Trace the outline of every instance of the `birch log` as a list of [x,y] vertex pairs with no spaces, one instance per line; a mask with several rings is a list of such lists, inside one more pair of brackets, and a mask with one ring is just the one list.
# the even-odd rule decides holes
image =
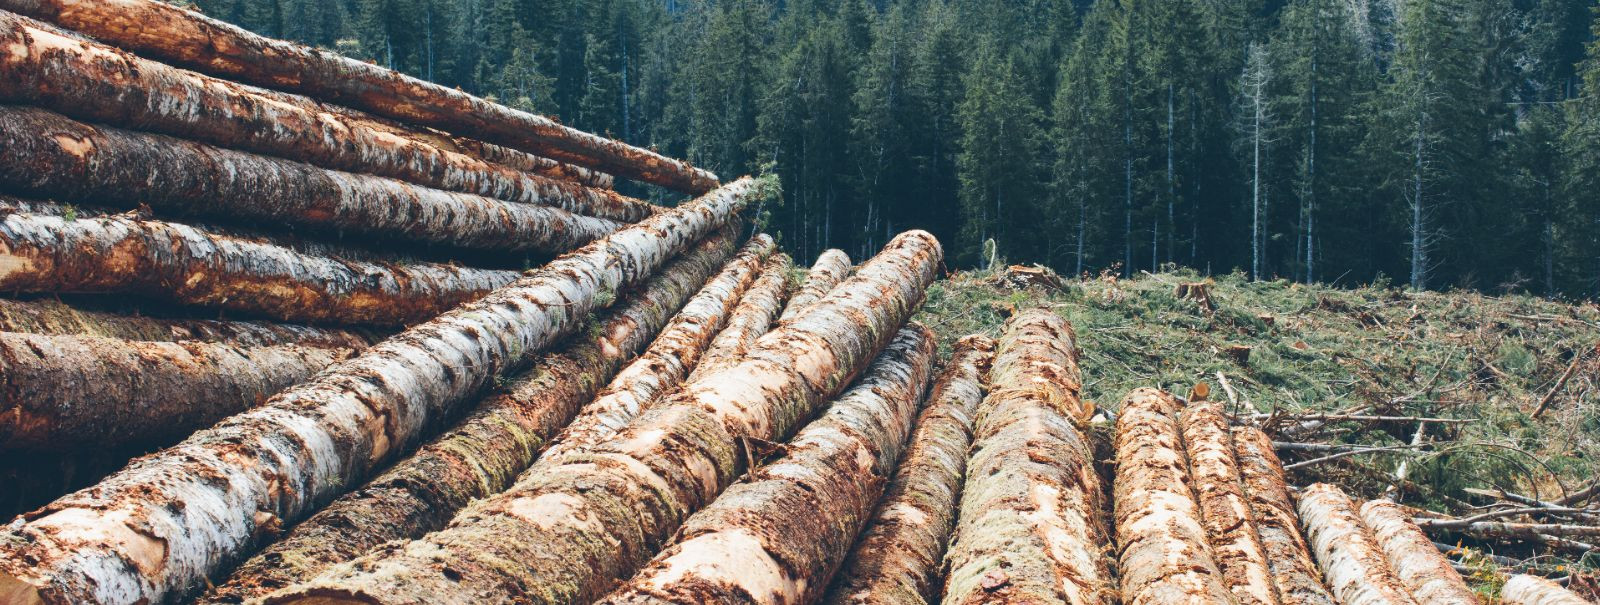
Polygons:
[[65,202],[118,204],[129,207],[145,203],[158,210],[216,217],[238,222],[283,223],[480,250],[565,252],[618,229],[618,222],[577,215],[557,208],[519,203],[422,187],[387,178],[329,170],[302,163],[219,148],[186,140],[81,123],[41,109],[0,106],[0,130],[6,133],[6,146],[0,148],[0,186]]
[[1479,605],[1479,600],[1450,562],[1424,533],[1410,521],[1410,515],[1389,500],[1372,500],[1362,504],[1358,512],[1364,524],[1370,529],[1392,568],[1418,605]]
[[990,376],[990,391],[979,408],[957,529],[946,558],[948,572],[942,601],[947,605],[1026,602],[1110,605],[1115,602],[1116,589],[1105,551],[1110,542],[1099,512],[1107,505],[1088,442],[1078,424],[1084,421],[1078,351],[1070,325],[1045,309],[1020,312],[1010,320],[998,346]]
[[1279,598],[1283,605],[1334,605],[1333,597],[1324,585],[1300,528],[1300,520],[1287,484],[1281,462],[1276,455],[1272,441],[1263,431],[1253,427],[1234,427],[1232,433],[1238,463],[1259,537],[1265,550]]
[[1241,483],[1241,475],[1228,423],[1219,402],[1204,401],[1193,403],[1182,411],[1181,421],[1183,442],[1187,448],[1193,491],[1200,507],[1201,520],[1223,583],[1240,605],[1279,605],[1279,599],[1269,566],[1268,559]]
[[1417,605],[1391,567],[1371,531],[1360,518],[1353,502],[1338,487],[1319,483],[1306,488],[1300,492],[1299,513],[1316,559],[1333,594],[1341,605]]
[[1581,598],[1574,593],[1549,580],[1531,575],[1519,574],[1510,577],[1501,589],[1501,598],[1504,605],[1594,605],[1591,601]]
[[728,222],[759,187],[744,178],[684,206],[662,213],[556,260],[512,285],[389,339],[248,411],[110,476],[95,487],[63,497],[0,532],[0,594],[17,603],[84,601],[126,603],[174,600],[201,589],[210,575],[228,566],[281,523],[292,523],[356,483],[502,374],[576,329],[607,293],[639,283],[671,257]]
[[509,490],[468,507],[445,529],[410,543],[391,543],[354,562],[336,567],[315,579],[268,597],[267,602],[431,603],[474,602],[571,603],[592,601],[626,578],[662,546],[690,513],[704,506],[737,477],[742,459],[738,449],[783,438],[823,401],[839,393],[883,347],[915,309],[937,269],[941,253],[937,240],[923,231],[903,233],[851,279],[796,320],[763,337],[738,366],[698,380],[635,420],[617,435],[579,455],[525,475]]
[[140,54],[223,78],[304,95],[397,120],[483,140],[688,193],[702,193],[718,186],[713,174],[659,154],[560,125],[549,118],[511,109],[459,91],[332,53],[263,37],[197,13],[154,0],[3,0],[0,8],[49,21]]
[[535,365],[486,398],[468,418],[358,490],[341,497],[297,526],[286,536],[240,566],[223,585],[207,593],[203,603],[239,603],[310,578],[336,564],[351,560],[389,540],[413,539],[440,528],[472,500],[505,490],[559,430],[652,337],[732,252],[730,228],[707,239],[674,261],[600,317],[582,336],[558,351],[542,356]]
[[199,341],[253,347],[295,344],[327,348],[361,349],[377,341],[378,335],[355,331],[256,321],[206,320],[158,318],[85,310],[52,299],[22,300],[0,298],[0,331],[50,335],[71,335],[155,342]]
[[786,254],[779,253],[766,260],[760,276],[744,295],[727,320],[726,325],[711,342],[703,357],[690,375],[688,381],[692,382],[699,377],[709,375],[738,364],[748,350],[762,336],[769,332],[789,292],[790,284],[788,277],[792,262]]
[[928,394],[928,404],[920,415],[908,449],[880,505],[822,602],[829,605],[917,605],[938,600],[940,562],[955,524],[955,514],[965,472],[973,418],[982,399],[985,379],[993,356],[994,341],[982,335],[970,335],[958,341],[946,368]]
[[79,120],[156,133],[312,164],[323,168],[388,177],[432,188],[560,208],[580,214],[628,222],[637,221],[655,212],[652,206],[616,193],[524,173],[435,146],[400,132],[358,119],[305,98],[252,88],[178,69],[78,37],[15,14],[0,12],[0,44],[9,50],[0,56],[0,67],[9,77],[0,80],[0,101],[43,107]]
[[831,249],[822,253],[809,270],[805,281],[789,300],[779,317],[779,322],[787,321],[796,316],[810,305],[824,297],[847,277],[852,267],[849,257],[841,250]]

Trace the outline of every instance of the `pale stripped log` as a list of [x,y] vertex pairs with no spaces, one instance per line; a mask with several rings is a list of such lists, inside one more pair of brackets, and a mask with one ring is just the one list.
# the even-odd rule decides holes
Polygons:
[[281,522],[292,523],[352,486],[502,374],[579,327],[607,293],[639,283],[670,258],[728,222],[759,189],[752,179],[742,179],[688,204],[660,214],[560,258],[517,282],[385,341],[250,410],[110,476],[95,487],[63,497],[0,533],[0,593],[20,603],[79,601],[126,603],[174,600],[202,588],[210,575],[231,564]]
[[688,378],[689,382],[736,365],[752,345],[762,336],[770,331],[784,301],[788,297],[790,285],[788,273],[793,263],[786,254],[778,253],[767,259],[762,268],[761,275],[745,294],[727,319],[726,326],[715,336],[705,354]]
[[1478,605],[1479,600],[1450,562],[1410,519],[1410,515],[1393,502],[1386,500],[1372,500],[1362,504],[1359,510],[1360,518],[1372,532],[1392,568],[1418,605]]
[[1203,401],[1193,403],[1183,410],[1181,420],[1183,441],[1187,449],[1193,490],[1201,511],[1201,520],[1223,583],[1240,605],[1278,605],[1279,599],[1269,566],[1268,559],[1241,483],[1241,475],[1227,419],[1219,402]]
[[249,347],[295,344],[328,348],[361,349],[377,341],[379,336],[347,330],[256,321],[212,320],[157,318],[80,309],[53,299],[19,300],[0,298],[0,331],[53,335],[72,335],[142,341],[168,342],[193,341],[224,343]]
[[1500,591],[1503,605],[1595,605],[1590,601],[1585,599],[1549,580],[1532,575],[1518,574],[1510,577]]
[[831,249],[822,253],[808,271],[805,281],[789,300],[779,317],[778,322],[786,321],[797,315],[810,305],[824,297],[847,277],[852,267],[848,256],[841,250]]
[[1341,605],[1417,605],[1391,567],[1369,528],[1365,526],[1350,498],[1336,486],[1318,483],[1306,488],[1299,495],[1299,513],[1317,562],[1333,594]]
[[1280,601],[1284,605],[1333,605],[1334,600],[1325,586],[1300,529],[1301,525],[1294,501],[1289,491],[1282,465],[1268,436],[1256,427],[1234,427],[1232,433],[1236,456],[1257,531],[1264,547]]

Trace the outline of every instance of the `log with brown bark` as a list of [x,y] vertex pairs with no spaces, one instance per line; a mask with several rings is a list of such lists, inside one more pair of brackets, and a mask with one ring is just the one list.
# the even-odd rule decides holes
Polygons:
[[154,0],[3,0],[1,8],[54,23],[137,53],[220,77],[296,93],[369,112],[405,123],[419,124],[689,193],[702,193],[717,186],[717,178],[710,173],[650,151],[560,125],[549,118],[508,108],[466,93],[332,53],[263,37],[182,8]]
[[146,203],[154,209],[256,224],[288,224],[471,249],[525,252],[565,252],[618,229],[619,222],[577,215],[565,210],[422,187],[387,178],[331,170],[297,162],[226,149],[170,137],[86,124],[40,109],[0,105],[0,132],[6,132],[6,145],[0,148],[0,186],[65,202],[135,206]]
[[1522,574],[1510,576],[1501,590],[1501,600],[1504,605],[1594,605],[1591,601],[1587,600],[1551,581],[1540,577]]
[[807,605],[821,597],[834,570],[840,565],[892,473],[927,385],[936,346],[932,332],[918,323],[906,327],[854,386],[787,444],[782,457],[751,472],[750,480],[733,485],[710,505],[688,519],[670,546],[613,594],[598,602],[605,605],[765,603],[775,605]]
[[76,336],[53,336],[0,332],[0,449],[51,451],[165,443],[256,405],[350,354],[349,350],[294,346],[245,347],[203,342],[148,342]]
[[380,334],[337,329],[257,321],[211,320],[159,318],[86,310],[52,299],[20,300],[0,297],[0,331],[53,335],[72,335],[142,341],[167,342],[194,341],[230,344],[247,347],[297,344],[307,346],[360,349],[377,342]]
[[174,302],[250,313],[288,321],[391,325],[421,321],[517,280],[517,272],[476,269],[439,264],[381,264],[303,254],[280,246],[214,234],[182,224],[122,217],[76,218],[0,211],[0,291],[59,293],[116,293],[137,294]]
[[947,366],[928,394],[928,404],[919,417],[906,454],[875,513],[822,602],[829,605],[912,605],[938,601],[940,564],[956,520],[955,515],[966,465],[974,415],[983,397],[985,379],[993,356],[994,340],[982,335],[970,335],[958,341]]
[[1089,445],[1079,425],[1084,421],[1078,351],[1070,324],[1045,309],[1031,309],[1012,316],[998,345],[990,376],[990,391],[980,406],[957,527],[947,557],[948,574],[943,595],[945,605],[1029,602],[1110,605],[1116,601],[1116,585],[1109,568],[1109,536],[1100,513],[1107,504]]
[[353,486],[503,374],[574,330],[615,291],[638,284],[673,256],[726,224],[760,188],[752,179],[741,179],[696,201],[655,216],[558,259],[513,284],[387,340],[250,410],[112,475],[93,488],[67,495],[0,532],[0,592],[18,603],[84,601],[124,603],[165,601],[198,591],[217,570],[228,567],[255,544]]
[[1282,605],[1334,605],[1334,600],[1324,585],[1301,530],[1301,526],[1294,500],[1289,491],[1282,465],[1268,436],[1256,427],[1234,427],[1232,433],[1237,461],[1258,535],[1265,550],[1278,596]]
[[1208,540],[1201,509],[1190,487],[1191,466],[1185,455],[1184,435],[1177,417],[1183,404],[1167,392],[1143,387],[1130,393],[1122,402],[1116,425],[1114,503],[1121,592],[1125,605],[1144,605],[1194,603],[1236,603]]
[[789,272],[793,264],[788,255],[780,253],[768,258],[762,268],[761,275],[743,296],[728,318],[725,326],[713,339],[703,357],[688,378],[689,382],[738,364],[750,347],[762,336],[769,332],[790,291]]
[[712,236],[672,262],[602,315],[579,337],[561,349],[542,356],[536,364],[487,397],[469,417],[356,491],[341,497],[239,567],[224,584],[207,593],[204,603],[239,603],[310,578],[336,564],[351,560],[389,540],[413,539],[440,528],[472,500],[505,490],[574,415],[618,370],[627,359],[638,353],[732,252],[731,228]]
[[84,121],[164,134],[311,164],[330,169],[388,177],[432,188],[560,208],[585,215],[633,223],[655,212],[655,207],[608,190],[588,188],[522,172],[438,147],[391,128],[355,118],[305,98],[238,85],[148,60],[11,13],[0,12],[0,44],[8,48],[0,63],[8,77],[0,81],[0,101],[41,107]]
[[1361,519],[1355,505],[1347,495],[1335,486],[1319,483],[1306,488],[1299,494],[1299,513],[1317,562],[1332,593],[1341,605],[1417,605],[1391,566],[1372,532]]
[[807,307],[825,296],[847,277],[852,267],[849,257],[841,250],[831,249],[822,253],[808,271],[805,281],[794,293],[780,315],[778,322],[786,321],[797,315]]
[[1182,437],[1187,450],[1193,491],[1200,508],[1202,525],[1209,540],[1215,562],[1222,574],[1222,582],[1240,605],[1278,605],[1279,599],[1269,566],[1268,556],[1257,532],[1256,524],[1241,482],[1241,475],[1228,422],[1220,402],[1200,401],[1189,405],[1181,414]]
[[613,438],[558,463],[523,475],[511,489],[467,507],[447,528],[416,541],[386,545],[364,557],[267,598],[268,603],[296,602],[433,603],[440,599],[540,603],[590,602],[630,575],[663,545],[687,516],[707,504],[739,475],[742,461],[764,442],[782,440],[823,401],[839,393],[877,354],[913,312],[935,275],[942,254],[937,240],[923,231],[902,234],[852,278],[795,320],[763,337],[738,366],[698,380],[641,416]]
[[1390,500],[1371,500],[1362,504],[1359,511],[1362,521],[1373,533],[1374,537],[1386,556],[1391,567],[1418,605],[1478,605],[1479,600],[1447,558],[1434,547],[1432,541],[1411,522],[1409,514]]

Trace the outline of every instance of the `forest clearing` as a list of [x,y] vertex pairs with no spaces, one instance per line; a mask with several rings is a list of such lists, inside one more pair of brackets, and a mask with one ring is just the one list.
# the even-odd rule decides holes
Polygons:
[[944,242],[926,230],[902,230],[856,258],[837,248],[793,258],[770,222],[784,195],[781,177],[718,175],[680,159],[332,52],[265,37],[158,0],[0,0],[0,464],[0,603],[640,603],[1429,605],[1597,603],[1600,582],[1600,305],[1519,295],[1421,291],[1380,282],[1346,289],[1187,269],[1072,276],[1000,259],[991,240],[980,268],[952,271]]

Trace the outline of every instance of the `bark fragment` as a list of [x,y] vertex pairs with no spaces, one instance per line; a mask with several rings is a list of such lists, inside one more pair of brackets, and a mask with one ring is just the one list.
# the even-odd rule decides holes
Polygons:
[[1108,536],[1099,513],[1106,506],[1105,497],[1088,442],[1077,423],[1082,419],[1081,376],[1075,339],[1069,324],[1047,310],[1031,309],[1012,317],[998,346],[990,376],[990,391],[979,408],[958,525],[946,559],[948,571],[942,603],[953,605],[1026,602],[1112,605],[1116,593],[1107,558]]
[[797,315],[810,305],[824,297],[847,277],[852,267],[849,257],[841,250],[831,249],[822,253],[809,270],[805,281],[790,299],[780,315],[778,321],[786,321]]
[[928,394],[927,405],[918,418],[906,453],[881,503],[822,602],[831,605],[911,605],[938,601],[940,563],[955,523],[955,515],[965,471],[973,421],[984,391],[983,387],[995,346],[991,338],[973,334],[959,340],[946,367]]
[[1502,588],[1501,597],[1504,605],[1593,605],[1591,602],[1578,596],[1574,593],[1549,580],[1531,575],[1519,574],[1510,577]]
[[153,0],[4,0],[0,8],[46,20],[140,54],[216,76],[300,94],[404,122],[423,125],[689,193],[702,193],[718,186],[715,175],[657,153],[566,127],[548,118],[511,109],[465,93],[332,53],[278,40],[269,39],[182,8]]
[[19,602],[154,602],[180,598],[201,588],[211,574],[228,565],[282,523],[293,523],[360,480],[505,372],[518,367],[528,356],[576,330],[607,293],[639,283],[671,257],[727,223],[759,187],[744,178],[688,204],[660,214],[560,258],[517,282],[385,341],[276,396],[265,405],[230,418],[107,478],[95,487],[63,497],[0,532],[0,592]]
[[779,253],[766,260],[760,276],[739,301],[727,320],[726,325],[715,337],[703,357],[688,378],[689,382],[736,365],[759,338],[769,332],[789,292],[790,286],[788,275],[792,262],[786,254]]
[[1299,513],[1319,565],[1333,594],[1341,605],[1417,605],[1394,572],[1369,528],[1363,523],[1352,500],[1336,486],[1319,483],[1306,488],[1300,492]]
[[565,252],[618,229],[616,221],[576,215],[565,210],[422,187],[387,178],[329,170],[302,163],[219,148],[186,140],[81,123],[41,109],[0,106],[0,130],[7,134],[7,145],[0,148],[0,185],[66,202],[118,204],[131,207],[146,203],[157,210],[218,217],[237,222],[282,223],[482,250]]
[[1278,605],[1279,600],[1269,567],[1267,555],[1260,539],[1250,507],[1241,485],[1241,475],[1227,421],[1219,402],[1203,401],[1191,404],[1183,411],[1181,419],[1183,440],[1187,448],[1193,491],[1200,507],[1202,525],[1208,538],[1223,584],[1241,605]]
[[1258,534],[1266,553],[1279,598],[1283,605],[1334,605],[1333,597],[1324,585],[1300,528],[1300,520],[1286,482],[1284,471],[1268,435],[1254,427],[1234,427],[1232,433],[1240,471]]
[[849,281],[793,321],[761,338],[738,366],[702,378],[642,415],[612,439],[553,465],[523,475],[510,490],[468,506],[446,529],[410,543],[390,543],[363,557],[268,598],[269,603],[323,600],[374,603],[432,603],[442,600],[541,603],[587,602],[603,595],[617,580],[626,578],[660,548],[687,516],[705,505],[736,478],[743,458],[738,449],[782,439],[821,402],[839,393],[883,347],[915,309],[938,267],[941,251],[937,241],[924,231],[903,233]]
[[378,341],[380,335],[347,330],[254,321],[209,320],[155,318],[85,310],[51,299],[23,300],[0,298],[0,331],[53,335],[72,335],[129,340],[161,342],[194,341],[231,344],[246,347],[255,347],[292,344],[328,348],[362,349]]
[[1361,519],[1372,532],[1392,568],[1418,605],[1478,605],[1479,600],[1461,576],[1427,536],[1410,520],[1410,515],[1389,500],[1371,500],[1361,505],[1359,511]]

